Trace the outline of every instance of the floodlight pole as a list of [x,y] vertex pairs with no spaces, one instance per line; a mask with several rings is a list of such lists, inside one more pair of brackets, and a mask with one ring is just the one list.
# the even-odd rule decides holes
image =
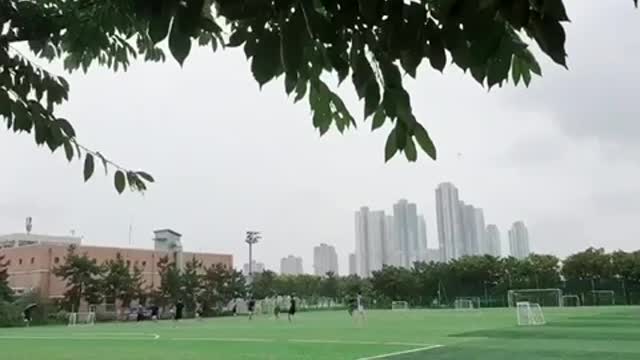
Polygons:
[[249,245],[249,278],[251,282],[253,279],[253,266],[252,247],[253,245],[258,243],[258,242],[261,238],[260,232],[256,231],[247,231],[246,234],[245,242]]

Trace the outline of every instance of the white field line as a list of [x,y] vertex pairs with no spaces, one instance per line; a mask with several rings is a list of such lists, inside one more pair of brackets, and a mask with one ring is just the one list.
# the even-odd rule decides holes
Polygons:
[[369,357],[365,357],[357,359],[358,360],[369,360],[380,359],[407,354],[421,352],[430,350],[443,347],[443,345],[433,345],[431,346],[430,346],[419,348],[403,351],[396,352],[377,355]]
[[246,338],[207,338],[201,337],[203,338],[172,338],[169,340],[176,341],[201,341],[224,342],[258,342],[262,343],[271,342],[275,342],[275,339]]
[[35,335],[13,336],[15,335],[4,336],[0,335],[0,340],[59,340],[82,341],[141,341],[156,340],[161,337],[157,334],[148,334],[154,337],[145,336],[147,337],[136,336],[138,337],[125,337],[103,336],[95,336],[97,335],[89,336],[76,337],[70,336],[41,336]]
[[372,341],[348,341],[344,340],[314,339],[289,339],[288,342],[295,343],[301,343],[324,344],[335,344],[358,345],[384,345],[385,343],[378,342]]

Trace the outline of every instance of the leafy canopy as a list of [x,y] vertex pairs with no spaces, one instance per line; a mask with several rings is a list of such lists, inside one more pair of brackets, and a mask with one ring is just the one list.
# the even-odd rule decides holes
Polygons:
[[68,71],[85,70],[96,64],[118,70],[126,70],[132,60],[139,57],[147,61],[164,61],[166,56],[158,44],[165,41],[173,57],[182,65],[190,54],[194,41],[215,50],[221,47],[242,47],[250,64],[251,72],[260,87],[277,78],[284,78],[285,92],[298,101],[306,97],[312,112],[313,125],[323,135],[333,126],[341,132],[356,124],[354,117],[327,81],[334,74],[340,84],[349,77],[364,108],[364,120],[370,119],[374,131],[390,121],[393,127],[387,139],[384,152],[386,161],[402,151],[410,162],[417,159],[419,146],[432,160],[437,158],[436,148],[427,130],[414,114],[410,95],[403,86],[403,72],[415,78],[422,64],[441,72],[448,64],[458,66],[488,89],[508,82],[530,84],[533,75],[541,75],[541,68],[528,46],[533,42],[556,63],[566,66],[565,33],[562,23],[570,20],[562,0],[134,0],[97,1],[93,0],[5,0],[0,3],[0,112],[9,131],[33,133],[37,145],[46,145],[52,152],[62,147],[68,160],[84,152],[84,179],[89,179],[94,173],[96,157],[106,168],[115,167],[114,186],[120,194],[127,187],[142,191],[155,179],[145,172],[129,170],[78,143],[75,131],[70,122],[55,115],[56,107],[68,99],[69,85],[64,79],[37,66],[15,49],[14,43],[27,42],[34,56],[49,60],[62,59]]

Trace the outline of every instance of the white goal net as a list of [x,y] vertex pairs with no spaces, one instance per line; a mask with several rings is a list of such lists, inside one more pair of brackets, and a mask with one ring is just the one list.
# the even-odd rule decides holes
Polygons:
[[562,297],[562,306],[567,307],[576,307],[581,306],[581,304],[580,297],[576,295],[565,295],[563,296]]
[[94,325],[96,320],[96,312],[74,312],[69,314],[68,321],[68,326],[85,325]]
[[409,310],[409,307],[408,302],[404,301],[393,301],[391,305],[391,309],[395,311]]
[[592,290],[591,293],[592,301],[592,305],[597,306],[606,306],[615,305],[615,292],[611,290]]
[[459,298],[454,301],[454,308],[457,310],[473,310],[475,309],[473,301],[469,299],[463,298]]
[[561,289],[554,288],[550,289],[528,289],[508,290],[508,303],[509,307],[514,307],[520,302],[525,302],[534,303],[544,307],[552,306],[559,307],[563,306],[562,297],[563,294]]
[[517,312],[517,322],[519,326],[533,326],[544,325],[545,321],[542,309],[539,304],[527,302],[519,302],[516,304]]

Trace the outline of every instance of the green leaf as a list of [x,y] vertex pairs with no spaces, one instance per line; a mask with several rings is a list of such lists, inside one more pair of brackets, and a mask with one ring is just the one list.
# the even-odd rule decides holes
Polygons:
[[415,162],[417,159],[417,153],[415,145],[413,141],[413,139],[409,138],[405,145],[404,152],[407,159],[411,162]]
[[416,140],[420,146],[433,160],[437,160],[437,152],[435,146],[432,141],[427,131],[421,124],[416,122],[413,129],[414,136]]
[[92,154],[88,153],[87,153],[85,157],[84,168],[84,178],[85,182],[89,180],[93,174],[95,169],[94,162],[94,158]]
[[298,80],[295,91],[296,91],[296,96],[293,102],[297,102],[301,100],[305,96],[307,91],[308,81],[304,79],[301,77],[299,77]]
[[120,195],[124,191],[126,184],[125,174],[121,171],[119,170],[115,173],[114,180],[114,184],[117,191]]
[[394,128],[390,133],[387,139],[385,147],[385,162],[388,162],[395,154],[398,150],[396,140],[396,129]]
[[380,93],[379,86],[374,77],[368,84],[366,88],[365,100],[364,117],[365,119],[375,112],[378,107],[380,103]]
[[69,141],[65,141],[63,144],[65,152],[66,157],[69,162],[73,159],[74,154],[74,150],[73,147]]
[[169,31],[170,23],[171,22],[170,1],[166,0],[155,0],[153,5],[158,7],[157,11],[153,13],[150,18],[149,25],[149,36],[153,43],[156,44],[161,41],[165,39]]
[[277,76],[279,71],[281,68],[281,62],[279,42],[279,36],[271,32],[266,32],[260,39],[256,46],[254,55],[252,60],[251,69],[255,79],[261,87],[272,79]]
[[555,62],[566,67],[566,53],[565,49],[566,35],[561,23],[548,17],[541,20],[537,19],[533,23],[533,34],[536,41],[542,50]]
[[178,62],[182,66],[185,60],[189,54],[191,49],[191,40],[188,34],[180,30],[179,17],[176,17],[173,23],[171,28],[171,32],[169,36],[169,48],[173,56]]
[[238,28],[232,33],[226,46],[229,47],[237,47],[245,43],[248,34],[244,28]]
[[520,63],[521,63],[520,59],[516,56],[514,56],[512,62],[512,77],[513,81],[516,86],[518,85],[522,77],[522,72]]
[[529,69],[525,69],[521,68],[522,76],[524,82],[527,87],[529,86],[532,78],[531,71],[530,73]]
[[65,119],[64,118],[60,118],[56,120],[56,123],[60,129],[64,132],[66,136],[70,138],[74,138],[76,135],[75,131],[71,124]]
[[564,5],[563,0],[544,0],[543,5],[542,11],[544,17],[550,17],[555,20],[560,21],[570,21],[568,16]]
[[373,117],[372,124],[372,131],[377,129],[381,127],[385,122],[386,120],[386,116],[382,107],[379,107],[375,113]]
[[153,183],[155,182],[155,180],[151,175],[147,173],[142,171],[140,171],[136,172],[136,174],[148,182]]
[[294,73],[286,73],[285,78],[285,92],[289,95],[296,88],[298,81],[297,77],[297,73],[293,72]]

